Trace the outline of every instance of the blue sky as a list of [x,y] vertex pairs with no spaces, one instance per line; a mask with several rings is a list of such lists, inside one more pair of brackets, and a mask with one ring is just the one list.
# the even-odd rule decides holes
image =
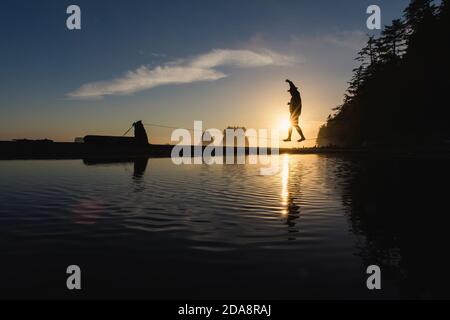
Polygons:
[[[39,1],[3,0],[0,15],[1,56],[0,91],[0,139],[26,138],[48,138],[61,141],[69,141],[88,133],[121,135],[134,120],[180,126],[191,127],[194,120],[203,120],[207,127],[223,128],[229,125],[239,125],[255,128],[272,128],[289,115],[286,103],[289,99],[285,79],[290,78],[300,87],[304,102],[302,123],[309,138],[314,138],[320,125],[334,107],[340,103],[355,63],[353,59],[365,40],[366,9],[371,3],[381,6],[384,25],[401,15],[408,0],[371,1],[229,0],[150,1],[138,0],[105,0]],[[80,5],[82,12],[82,31],[69,31],[66,27],[66,8],[71,4]],[[170,142],[170,130],[149,128],[151,143],[166,143]]]

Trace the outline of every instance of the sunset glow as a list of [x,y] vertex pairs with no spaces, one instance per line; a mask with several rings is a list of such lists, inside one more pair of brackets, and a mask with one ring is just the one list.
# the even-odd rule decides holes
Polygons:
[[289,118],[283,118],[281,119],[280,119],[278,128],[283,131],[287,131],[290,128],[291,124],[289,120]]

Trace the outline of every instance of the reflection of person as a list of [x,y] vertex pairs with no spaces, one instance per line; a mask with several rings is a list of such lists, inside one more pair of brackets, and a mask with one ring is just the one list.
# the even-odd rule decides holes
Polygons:
[[300,93],[294,83],[289,80],[285,81],[290,85],[290,89],[288,91],[291,95],[291,100],[288,104],[290,107],[290,111],[291,117],[290,115],[291,126],[288,133],[288,138],[283,141],[287,142],[291,141],[292,133],[292,127],[296,128],[301,138],[297,142],[302,142],[306,140],[306,139],[299,125],[299,116],[301,115],[302,107],[302,103]]
[[[288,230],[289,234],[299,233],[299,228],[295,225],[297,225],[297,221],[300,217],[300,212],[301,208],[294,202],[294,199],[290,193],[289,196],[287,210],[288,210],[287,215],[286,223],[289,229]],[[294,240],[296,239],[294,235],[290,235],[292,236],[288,239],[290,240]]]
[[148,158],[138,158],[134,159],[134,167],[133,178],[136,180],[141,179],[144,175],[147,168],[148,162]]

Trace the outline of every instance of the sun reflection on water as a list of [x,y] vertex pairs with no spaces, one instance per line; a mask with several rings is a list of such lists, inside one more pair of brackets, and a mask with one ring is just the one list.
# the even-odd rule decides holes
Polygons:
[[288,186],[289,180],[289,165],[290,159],[288,154],[284,155],[282,160],[281,183],[281,202],[283,209],[282,213],[287,216],[288,212],[289,190]]

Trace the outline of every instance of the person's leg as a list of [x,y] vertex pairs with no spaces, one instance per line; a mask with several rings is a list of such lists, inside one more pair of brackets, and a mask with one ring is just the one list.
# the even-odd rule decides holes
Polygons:
[[295,127],[299,134],[301,138],[301,139],[297,141],[300,142],[307,140],[306,139],[302,131],[302,130],[298,124]]
[[293,126],[289,127],[288,132],[288,138],[283,140],[285,142],[290,142],[291,140],[292,135],[292,131],[293,131],[292,127]]

